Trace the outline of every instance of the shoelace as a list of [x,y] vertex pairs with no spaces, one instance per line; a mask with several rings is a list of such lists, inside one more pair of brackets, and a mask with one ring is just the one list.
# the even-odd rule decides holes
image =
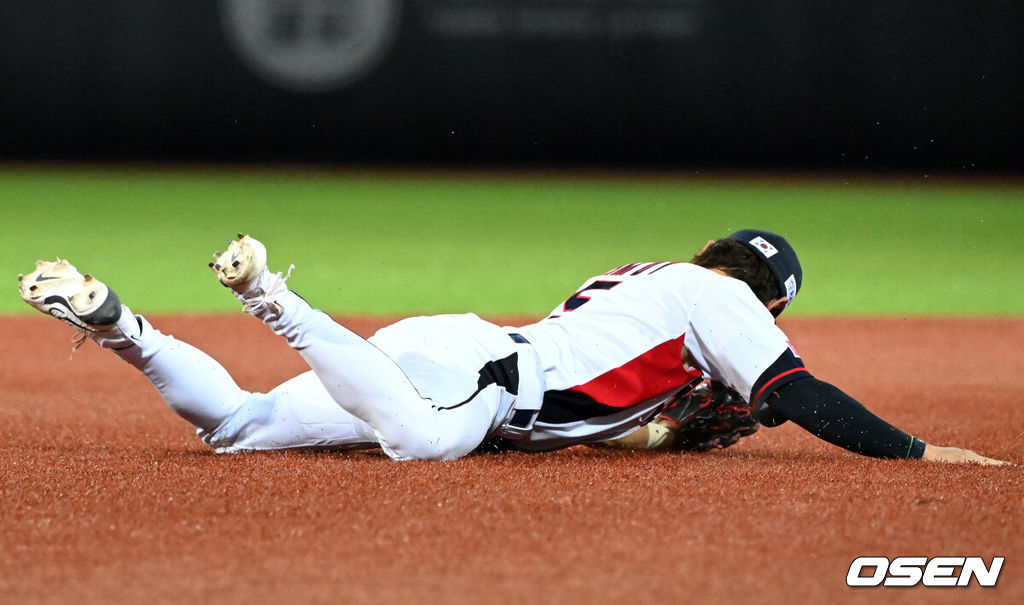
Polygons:
[[259,307],[264,304],[265,300],[287,290],[286,283],[296,265],[291,264],[283,276],[281,272],[273,273],[268,273],[266,283],[263,284],[262,293],[254,297],[243,300],[243,310],[247,313],[252,313]]
[[69,360],[72,359],[74,354],[88,338],[89,330],[76,326],[75,325],[76,333],[72,336],[71,340],[73,347],[69,355]]

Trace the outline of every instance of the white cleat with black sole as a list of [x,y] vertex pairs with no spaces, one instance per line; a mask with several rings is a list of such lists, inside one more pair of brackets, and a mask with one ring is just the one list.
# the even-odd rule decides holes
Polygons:
[[253,282],[257,280],[266,267],[267,252],[265,246],[256,239],[244,234],[238,234],[238,239],[229,241],[226,252],[214,252],[214,261],[209,265],[223,285],[230,288],[237,294],[245,294]]
[[226,251],[214,253],[214,261],[208,265],[218,278],[221,284],[231,289],[236,297],[243,303],[243,308],[247,313],[252,313],[277,295],[287,291],[285,284],[294,265],[290,267],[287,275],[270,272],[267,267],[267,250],[263,243],[248,235],[238,233],[238,239],[229,241]]
[[141,336],[148,323],[124,306],[115,292],[91,275],[81,273],[67,261],[58,259],[57,261],[37,261],[35,271],[27,275],[19,275],[19,292],[23,300],[41,312],[62,320],[77,329],[72,354],[89,337],[102,347],[122,352],[127,360],[129,348],[134,350],[139,344]]
[[116,293],[91,275],[81,273],[67,261],[58,259],[57,261],[36,261],[36,270],[27,275],[19,275],[19,294],[24,301],[40,311],[62,320],[82,331],[93,332],[105,329],[115,324],[121,316],[122,306]]

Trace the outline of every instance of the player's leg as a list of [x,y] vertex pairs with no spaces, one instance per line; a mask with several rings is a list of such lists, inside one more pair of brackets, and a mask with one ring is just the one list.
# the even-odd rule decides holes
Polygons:
[[[223,284],[231,288],[249,313],[259,318],[299,352],[338,405],[369,424],[383,449],[395,459],[452,459],[471,452],[494,427],[495,419],[508,410],[493,392],[469,405],[460,405],[447,410],[424,397],[399,365],[380,349],[334,321],[326,314],[313,308],[302,298],[288,289],[281,274],[272,274],[266,268],[266,252],[261,243],[247,236],[240,236],[211,266]],[[471,396],[476,381],[474,376],[468,387]]]
[[79,330],[83,340],[88,337],[138,369],[147,377],[170,408],[194,426],[205,442],[221,451],[331,445],[343,447],[364,447],[373,442],[364,424],[338,408],[322,388],[318,391],[305,381],[290,381],[269,394],[254,394],[242,390],[220,364],[199,349],[154,329],[144,317],[133,314],[106,285],[91,276],[81,274],[66,261],[49,262],[39,261],[33,274],[18,277],[21,297],[35,308],[65,321]]
[[305,448],[330,449],[364,449],[378,447],[371,428],[336,404],[312,371],[308,371],[283,383],[269,392],[248,394],[240,406],[211,433],[200,433],[202,440],[222,453],[239,451]]
[[444,460],[457,458],[470,452],[482,442],[494,419],[497,405],[466,405],[450,411],[442,411],[435,408],[432,401],[424,398],[403,370],[381,350],[309,305],[306,301],[291,291],[277,293],[273,303],[255,307],[251,311],[300,354],[325,387],[336,404],[372,427],[375,438],[388,455],[398,460],[421,459]]

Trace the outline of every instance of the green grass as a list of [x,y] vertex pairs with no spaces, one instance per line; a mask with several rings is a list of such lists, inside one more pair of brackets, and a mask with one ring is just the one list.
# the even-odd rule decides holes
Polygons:
[[290,284],[316,305],[333,312],[383,315],[473,311],[483,314],[544,314],[588,277],[629,261],[667,259],[686,260],[709,239],[751,226],[782,232],[794,244],[805,267],[805,287],[791,311],[794,315],[1023,315],[1024,185],[823,179],[675,179],[664,176],[511,176],[451,173],[109,168],[0,168],[0,218],[6,234],[0,246],[0,277],[10,280],[0,299],[0,313],[31,312],[16,296],[15,275],[30,271],[35,258],[65,257],[113,286],[134,309],[151,312],[235,310],[237,305],[206,269],[212,253],[238,230],[252,233],[268,244],[274,269],[297,265]]

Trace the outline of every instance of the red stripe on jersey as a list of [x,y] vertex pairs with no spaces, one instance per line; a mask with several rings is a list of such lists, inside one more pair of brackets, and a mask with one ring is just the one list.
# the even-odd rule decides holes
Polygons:
[[672,261],[674,262],[667,262],[661,266],[656,268],[649,272],[653,274],[667,267],[671,266],[675,264],[680,264],[676,261]]
[[684,336],[664,342],[622,365],[609,371],[586,383],[566,389],[587,395],[595,401],[608,406],[625,408],[679,388],[696,379],[702,378],[702,372],[695,368],[688,371],[683,365],[682,359]]
[[636,267],[640,265],[640,263],[632,263],[630,264],[624,265],[606,273],[606,275],[611,275],[615,276],[622,275],[628,272]]
[[651,262],[641,266],[630,274],[634,276],[640,274],[656,265],[660,264],[660,262]]
[[769,388],[772,385],[782,378],[797,372],[807,372],[806,368],[800,367],[798,368],[794,368],[781,373],[770,380],[760,389],[751,401],[752,404],[756,404],[756,402],[760,400],[760,398]]

